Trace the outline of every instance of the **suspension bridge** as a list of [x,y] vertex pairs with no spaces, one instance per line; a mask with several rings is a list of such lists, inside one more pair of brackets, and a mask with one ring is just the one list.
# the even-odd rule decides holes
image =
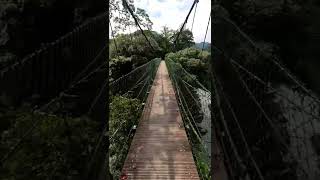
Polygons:
[[130,148],[127,158],[124,164],[123,175],[128,177],[128,179],[199,179],[191,150],[179,111],[172,84],[170,81],[167,69],[163,60],[161,62],[152,86],[138,127],[132,142]]
[[[67,123],[70,117],[87,116],[99,124],[92,150],[88,152],[83,161],[88,163],[79,168],[81,173],[69,175],[76,179],[105,179],[111,178],[108,173],[109,165],[106,153],[110,156],[116,153],[125,155],[117,159],[124,162],[119,177],[126,179],[209,179],[210,175],[215,179],[257,179],[261,180],[276,179],[316,180],[320,175],[318,167],[320,128],[320,102],[317,96],[301,82],[275,57],[264,52],[233,22],[216,8],[212,13],[213,37],[212,53],[214,57],[209,75],[212,79],[210,91],[206,88],[193,76],[171,59],[154,59],[112,82],[108,81],[108,63],[104,61],[108,55],[106,40],[108,27],[105,20],[109,17],[104,13],[89,20],[69,33],[16,63],[1,70],[0,84],[6,84],[0,88],[1,95],[9,98],[11,104],[17,105],[34,94],[39,94],[41,98],[32,113],[38,115],[60,116],[64,120],[64,124],[71,132],[73,127]],[[139,121],[131,122],[124,119],[119,127],[112,132],[108,131],[109,126],[106,120],[108,113],[108,95],[113,96],[119,95],[139,100],[142,104],[137,110],[141,115]],[[22,132],[16,142],[1,156],[1,168],[5,169],[18,154],[20,149],[28,144],[38,129],[41,119],[32,117],[32,124]],[[52,168],[46,179],[59,179],[60,169]],[[114,152],[106,144],[116,144],[123,147],[120,152]],[[214,131],[203,135],[200,129],[201,125]],[[204,172],[205,165],[213,166],[208,178]],[[182,30],[193,8],[199,1],[195,1],[181,29]],[[241,50],[245,48],[252,54],[245,56]],[[127,132],[126,138],[118,134]],[[235,40],[243,42],[237,44]]]

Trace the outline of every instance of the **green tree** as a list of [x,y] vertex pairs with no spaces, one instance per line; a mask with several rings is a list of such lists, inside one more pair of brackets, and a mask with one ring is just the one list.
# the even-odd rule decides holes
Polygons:
[[211,53],[207,51],[202,51],[194,47],[190,47],[179,51],[174,53],[173,52],[166,54],[166,59],[170,59],[177,63],[178,63],[187,71],[192,74],[204,85],[208,88],[210,87],[210,80],[208,75],[209,71],[209,65],[211,57]]
[[109,63],[109,69],[110,79],[111,81],[117,79],[123,75],[124,75],[132,70],[133,70],[133,64],[130,57],[118,56],[119,57],[112,58]]
[[113,96],[110,105],[109,124],[109,128],[112,139],[110,137],[109,155],[110,171],[114,179],[119,179],[122,167],[129,149],[128,136],[133,125],[137,124],[138,119],[140,115],[141,103],[139,100],[125,97],[121,96]]
[[[123,1],[121,0],[110,0],[109,3],[109,10],[110,22],[114,22],[116,24],[113,24],[115,33],[119,33],[119,32],[127,30],[131,30],[130,27],[135,26],[135,23],[128,9],[123,5]],[[138,21],[141,26],[151,30],[153,24],[145,10],[140,8],[136,8],[134,5],[134,0],[132,0],[126,1],[133,12]]]
[[[195,45],[193,34],[190,30],[187,29],[182,31],[181,32],[178,39],[177,39],[175,47],[175,50],[181,50],[186,48],[191,47]],[[177,31],[175,31],[173,36],[174,38],[175,40],[179,32]]]
[[167,26],[163,26],[163,29],[161,31],[161,41],[159,42],[160,46],[166,54],[167,53],[168,53],[172,51],[173,43],[173,34],[175,32],[167,27]]

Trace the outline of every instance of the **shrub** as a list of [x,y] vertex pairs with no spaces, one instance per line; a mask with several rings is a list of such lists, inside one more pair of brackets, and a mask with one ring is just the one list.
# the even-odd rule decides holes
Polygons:
[[114,179],[119,179],[121,171],[122,166],[124,162],[130,145],[129,141],[131,128],[136,124],[139,117],[141,113],[140,110],[142,106],[140,101],[136,99],[132,99],[120,96],[114,96],[110,104],[109,130],[110,132],[109,160],[110,166],[110,173],[113,175]]
[[86,165],[92,154],[98,138],[100,134],[98,130],[100,124],[86,117],[70,118],[63,118],[56,116],[39,114],[28,111],[15,111],[15,116],[11,118],[9,128],[1,132],[1,141],[0,146],[1,158],[14,147],[28,130],[37,122],[32,132],[27,136],[14,153],[8,160],[4,162],[0,177],[0,179],[45,179],[49,178],[56,179],[79,179],[79,177],[86,169]]

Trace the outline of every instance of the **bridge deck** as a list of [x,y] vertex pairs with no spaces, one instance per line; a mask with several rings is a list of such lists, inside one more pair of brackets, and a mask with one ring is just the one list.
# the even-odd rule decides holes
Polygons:
[[181,117],[171,81],[169,77],[167,68],[164,61],[161,61],[153,84],[144,109],[143,114],[132,142],[123,168],[122,173],[126,179],[159,179],[163,180],[194,179],[199,179],[196,167],[188,140]]

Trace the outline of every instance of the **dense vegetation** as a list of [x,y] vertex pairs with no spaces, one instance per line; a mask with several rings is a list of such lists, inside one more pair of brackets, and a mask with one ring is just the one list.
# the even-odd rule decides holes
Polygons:
[[[6,107],[0,111],[1,135],[0,154],[2,159],[23,138],[24,140],[8,160],[2,162],[1,179],[79,179],[86,171],[86,166],[93,152],[99,136],[98,129],[101,129],[100,124],[85,116],[77,117],[69,117],[59,114],[54,115],[34,113],[32,107],[12,109]],[[85,21],[86,19],[104,11],[105,2],[96,0],[90,1],[34,0],[26,0],[21,3],[14,1],[4,2],[0,8],[0,69],[23,58],[24,56],[57,39]],[[182,31],[175,47],[173,44],[178,32],[165,27],[160,33],[152,30],[152,24],[145,10],[133,7],[133,1],[128,2],[134,10],[142,26],[148,29],[144,31],[150,41],[153,48],[150,47],[141,32],[137,31],[127,34],[119,34],[120,30],[134,24],[128,20],[129,12],[119,15],[113,12],[121,9],[119,0],[110,0],[111,17],[119,24],[114,25],[115,35],[110,41],[109,67],[110,81],[118,78],[154,58],[159,57],[165,58],[165,54],[175,51],[180,51],[175,54],[170,54],[174,60],[182,64],[184,68],[205,83],[207,82],[205,75],[210,54],[206,51],[202,52],[198,49],[190,47],[195,45],[192,32],[186,29]],[[115,153],[121,151],[126,152],[131,144],[125,140],[131,137],[132,126],[136,124],[141,112],[142,103],[136,99],[120,96],[113,96],[110,105],[110,134],[115,134],[111,141],[110,148],[110,160],[111,174],[117,179],[120,174],[121,167],[127,154]],[[31,129],[31,133],[23,137]],[[32,125],[37,121],[36,127]],[[36,102],[30,106],[38,104]]]
[[190,47],[179,51],[175,53],[170,53],[166,54],[166,58],[168,58],[172,60],[177,63],[180,63],[184,69],[188,72],[192,74],[204,85],[209,89],[210,85],[210,77],[208,76],[209,72],[210,63],[211,57],[211,53],[207,51],[202,51],[199,49],[192,47]]
[[133,126],[138,124],[138,119],[140,116],[142,104],[139,100],[121,96],[114,96],[111,101],[109,109],[110,109],[109,122],[110,139],[109,152],[109,160],[110,172],[114,179],[119,179],[121,174],[121,170],[130,146],[130,139],[133,136],[132,131]]
[[[14,108],[6,106],[5,100],[5,96],[1,96],[0,119],[0,134],[1,138],[0,149],[1,164],[0,179],[82,179],[87,171],[88,164],[83,162],[89,162],[100,135],[101,124],[85,116],[72,117],[60,114],[40,114],[31,110],[38,108],[39,95],[34,95],[32,98],[23,100],[23,106]],[[89,18],[97,15],[105,11],[105,2],[98,0],[86,1],[42,0],[35,0],[13,1],[2,1],[0,7],[0,69],[21,60],[25,56],[44,46],[45,43],[51,43],[67,33],[73,30],[73,28],[83,23]],[[17,150],[12,149],[18,144]]]
[[[88,162],[93,152],[99,136],[97,132],[100,124],[86,117],[79,117],[75,118],[67,117],[63,117],[33,112],[26,107],[16,110],[1,112],[1,129],[0,154],[3,159],[9,152],[15,152],[9,158],[1,162],[3,167],[0,174],[1,179],[13,179],[11,180],[28,179],[81,179],[81,175],[87,170],[84,162]],[[12,150],[18,143],[19,145],[15,151]],[[20,145],[19,142],[22,139],[24,139]]]
[[[114,16],[114,22],[118,22],[113,27],[114,33],[109,42],[109,68],[110,82],[128,73],[137,67],[157,57],[161,57],[162,59],[169,58],[189,72],[193,78],[197,79],[208,88],[210,87],[210,81],[208,76],[210,56],[209,48],[208,44],[205,44],[205,51],[201,51],[202,43],[200,47],[195,45],[192,32],[186,28],[182,31],[175,46],[174,43],[175,39],[179,31],[172,30],[164,26],[161,32],[152,31],[152,23],[146,14],[137,14],[145,23],[144,27],[149,29],[144,31],[152,46],[151,48],[145,38],[139,30],[131,33],[121,34],[120,31],[125,29],[129,26],[134,24],[124,17],[131,15],[124,13],[122,17],[115,12],[110,13]],[[110,171],[114,178],[118,178],[129,147],[125,141],[133,124],[140,115],[133,112],[137,104],[130,102],[135,100],[116,96],[112,101],[110,108],[110,115],[109,124],[115,124],[123,130],[123,133],[119,133],[119,137],[121,141],[111,141],[109,160],[111,167]],[[209,167],[205,158],[204,150],[194,144],[193,153],[196,158],[196,162],[199,172],[204,179],[209,179]],[[119,119],[125,119],[127,122],[119,126]],[[189,82],[194,81],[186,76],[183,79]],[[121,9],[119,3],[114,3],[118,5],[117,9]],[[116,131],[114,127],[110,132]],[[118,153],[122,149],[124,153]]]
[[129,72],[135,68],[157,57],[161,57],[164,58],[166,54],[175,50],[179,50],[190,47],[194,45],[193,36],[190,30],[186,30],[182,31],[178,42],[176,48],[174,48],[173,43],[174,40],[177,35],[177,31],[170,30],[166,27],[164,27],[162,32],[160,33],[154,31],[146,30],[144,31],[152,46],[151,48],[150,46],[145,38],[139,30],[130,34],[120,34],[116,35],[114,39],[110,39],[109,44],[109,73],[111,77],[110,81],[116,79]]

